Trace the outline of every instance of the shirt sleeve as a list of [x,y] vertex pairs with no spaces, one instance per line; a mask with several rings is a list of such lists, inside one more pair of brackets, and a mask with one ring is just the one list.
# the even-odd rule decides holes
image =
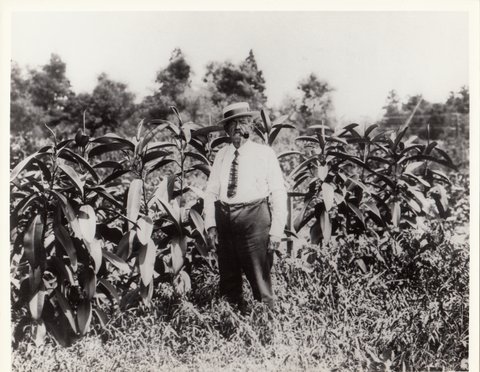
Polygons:
[[205,228],[208,232],[209,227],[216,227],[215,214],[215,201],[218,200],[220,191],[220,173],[222,161],[225,153],[225,147],[220,149],[216,156],[213,164],[211,168],[210,176],[209,176],[205,193],[204,205],[205,219]]
[[279,162],[273,149],[268,147],[267,168],[267,181],[269,188],[272,212],[272,221],[269,235],[281,238],[283,234],[287,218],[287,192],[285,186],[283,175]]

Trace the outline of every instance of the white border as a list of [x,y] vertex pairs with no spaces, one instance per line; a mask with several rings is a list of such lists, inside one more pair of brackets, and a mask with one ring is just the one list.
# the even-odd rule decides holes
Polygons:
[[116,1],[111,0],[95,1],[48,1],[0,0],[0,83],[0,96],[4,98],[0,102],[0,148],[4,151],[0,159],[0,169],[4,175],[1,179],[0,206],[1,221],[0,226],[0,234],[3,243],[0,250],[0,297],[3,301],[0,307],[0,348],[3,370],[9,370],[11,366],[10,352],[11,348],[10,340],[9,249],[8,207],[9,203],[8,169],[9,165],[9,98],[10,62],[11,43],[10,38],[11,12],[20,11],[174,11],[329,11],[469,11],[470,63],[470,153],[471,207],[470,230],[471,234],[470,249],[470,347],[469,355],[470,371],[480,370],[479,355],[479,256],[479,171],[477,162],[480,158],[479,153],[479,109],[480,31],[479,24],[480,4],[479,0],[442,0],[392,1],[388,0],[378,1],[367,0],[347,1],[307,1],[303,0],[289,1],[282,0],[270,1],[259,0],[227,1],[212,0],[206,1],[191,0],[187,1],[169,0],[160,2],[151,0],[128,1],[124,0]]

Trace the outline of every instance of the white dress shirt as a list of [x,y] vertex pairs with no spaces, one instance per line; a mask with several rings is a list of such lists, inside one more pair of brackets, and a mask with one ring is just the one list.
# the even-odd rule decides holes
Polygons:
[[230,204],[250,202],[262,198],[269,197],[271,207],[272,221],[270,235],[280,238],[283,234],[287,215],[287,195],[282,172],[276,155],[272,148],[248,140],[239,148],[238,165],[238,179],[235,197],[228,198],[227,193],[231,164],[234,158],[235,147],[231,144],[224,147],[218,151],[208,180],[204,202],[205,216],[205,229],[216,226],[214,201],[218,200]]

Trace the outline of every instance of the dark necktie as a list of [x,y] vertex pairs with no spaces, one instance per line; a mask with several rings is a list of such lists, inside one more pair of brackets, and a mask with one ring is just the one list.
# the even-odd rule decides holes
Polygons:
[[235,150],[234,157],[231,166],[227,191],[227,197],[230,198],[234,197],[236,193],[237,186],[238,180],[238,157],[239,153],[238,150]]

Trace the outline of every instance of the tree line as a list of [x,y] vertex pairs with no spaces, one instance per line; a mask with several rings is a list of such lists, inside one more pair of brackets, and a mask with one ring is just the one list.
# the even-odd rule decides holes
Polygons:
[[[100,135],[107,132],[129,132],[135,123],[143,119],[168,119],[171,114],[170,106],[176,106],[185,118],[199,124],[208,125],[215,122],[220,115],[222,106],[236,100],[249,102],[255,110],[267,106],[266,83],[262,70],[258,66],[252,49],[244,60],[237,64],[228,60],[223,62],[213,61],[208,63],[200,85],[192,87],[192,69],[181,49],[177,48],[172,51],[168,64],[155,73],[155,89],[138,103],[126,83],[112,80],[105,71],[98,76],[96,85],[91,92],[75,93],[67,76],[65,63],[59,55],[52,54],[48,63],[38,68],[25,71],[16,63],[12,63],[11,74],[11,131],[15,134],[31,132],[35,136],[43,136],[46,132],[44,124],[61,129],[65,134],[74,132],[84,125],[90,135]],[[300,131],[320,121],[332,127],[336,122],[332,100],[333,85],[311,72],[297,84],[298,98],[286,97],[276,110],[280,114],[291,115]],[[442,129],[451,118],[450,113],[469,114],[469,87],[463,87],[457,92],[452,92],[444,103],[431,103],[422,98],[412,125],[421,127],[428,120],[432,127],[431,138],[442,134]],[[396,128],[413,109],[420,99],[419,95],[409,97],[403,104],[395,91],[388,92],[384,109],[383,125]]]

